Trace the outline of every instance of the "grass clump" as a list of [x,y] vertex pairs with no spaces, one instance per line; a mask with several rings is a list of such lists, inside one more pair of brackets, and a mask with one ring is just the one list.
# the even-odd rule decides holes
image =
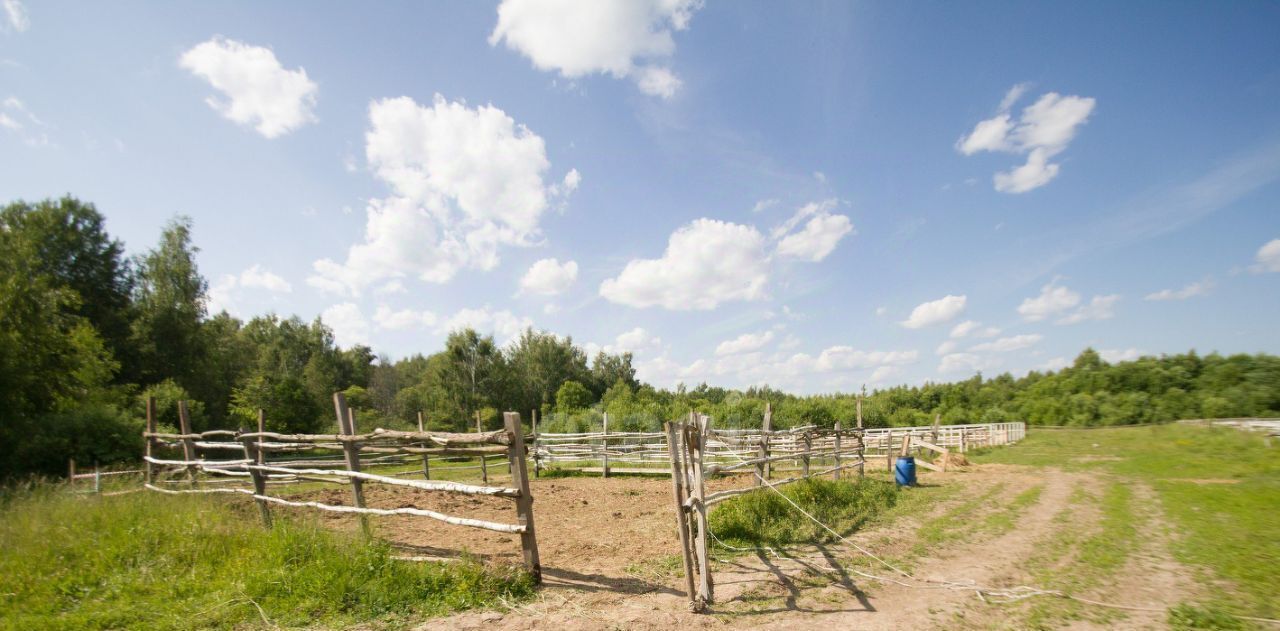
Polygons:
[[[766,487],[726,501],[714,508],[709,515],[709,528],[721,541],[736,546],[782,546],[798,543],[823,543],[836,539],[833,535],[797,511],[787,500]],[[881,512],[893,506],[898,496],[898,490],[892,483],[864,478],[849,480],[829,480],[812,478],[777,488],[780,492],[820,521],[843,535],[847,535]]]
[[528,597],[534,588],[529,576],[519,572],[500,573],[473,563],[414,563],[395,561],[387,544],[327,530],[310,521],[277,517],[274,529],[263,529],[249,505],[232,505],[222,498],[160,496],[148,493],[116,497],[74,497],[46,485],[7,494],[0,503],[0,629],[174,629],[285,626],[321,627],[406,620]]

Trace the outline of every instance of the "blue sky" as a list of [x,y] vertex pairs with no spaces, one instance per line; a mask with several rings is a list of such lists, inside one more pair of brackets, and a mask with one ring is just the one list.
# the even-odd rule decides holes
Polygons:
[[76,3],[0,0],[0,197],[36,199],[68,193],[95,202],[132,253],[150,248],[170,216],[189,214],[215,305],[244,318],[268,311],[327,319],[342,343],[364,342],[394,358],[438,349],[450,327],[468,323],[505,341],[525,325],[570,335],[589,349],[632,350],[642,379],[667,387],[679,381],[734,386],[768,383],[807,393],[1060,366],[1089,344],[1113,359],[1186,350],[1280,353],[1280,40],[1280,7],[1273,3],[774,3],[668,0],[337,5],[305,3]]

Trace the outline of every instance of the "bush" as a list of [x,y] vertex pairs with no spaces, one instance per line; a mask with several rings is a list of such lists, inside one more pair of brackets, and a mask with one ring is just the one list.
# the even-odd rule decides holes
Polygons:
[[[709,530],[729,545],[780,546],[798,543],[820,543],[835,540],[833,535],[807,518],[779,494],[766,487],[726,501],[714,508],[709,515]],[[865,478],[833,480],[811,478],[778,488],[780,492],[816,518],[843,536],[857,529],[869,519],[895,504],[898,492],[894,484]]]

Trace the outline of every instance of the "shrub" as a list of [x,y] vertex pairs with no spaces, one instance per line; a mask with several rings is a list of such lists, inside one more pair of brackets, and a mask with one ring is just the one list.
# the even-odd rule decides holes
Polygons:
[[[791,503],[769,488],[765,487],[726,501],[714,508],[709,515],[709,530],[722,540],[733,545],[758,545],[781,546],[797,543],[820,543],[835,540],[833,535],[801,514]],[[853,532],[872,517],[894,505],[898,492],[894,484],[865,478],[833,480],[811,478],[778,488],[781,493],[820,521],[843,535]]]

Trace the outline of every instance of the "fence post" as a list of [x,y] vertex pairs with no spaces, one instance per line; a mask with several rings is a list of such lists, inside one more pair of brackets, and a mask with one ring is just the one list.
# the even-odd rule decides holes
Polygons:
[[692,489],[697,527],[697,536],[695,542],[695,550],[700,570],[700,577],[697,600],[703,605],[699,609],[713,601],[713,583],[709,566],[707,509],[705,503],[705,484],[704,475],[705,443],[709,418],[691,413],[691,419],[696,423],[685,440],[691,449],[691,459],[694,479]]
[[856,409],[856,416],[857,428],[859,431],[859,457],[858,472],[859,476],[865,476],[865,435],[862,431],[864,427],[863,423],[862,404],[865,393],[865,384],[862,389],[863,391],[858,395]]
[[[251,464],[248,468],[253,483],[255,498],[263,524],[268,528],[272,526],[272,520],[269,508],[265,500],[258,496],[266,496],[266,474]],[[262,437],[258,438],[256,442],[253,438],[241,437],[240,440],[242,444],[245,458],[259,465],[263,465],[263,458],[261,445]],[[263,431],[265,423],[263,411],[259,409],[259,432]]]
[[[356,434],[355,420],[353,412],[349,409],[343,393],[338,392],[333,395],[335,410],[341,434],[348,437]],[[360,472],[359,454],[360,446],[356,441],[343,439],[342,443],[347,469],[354,472]],[[365,508],[365,501],[363,491],[362,480],[353,476],[350,481],[352,487],[354,502],[357,508]],[[361,513],[360,518],[362,531],[367,535],[371,535],[367,515]]]
[[964,454],[967,450],[966,429],[962,427],[959,431],[959,436],[960,452]]
[[691,605],[697,613],[691,546],[686,501],[687,497],[686,488],[688,481],[681,455],[684,449],[678,437],[684,434],[685,425],[680,425],[678,430],[675,423],[669,421],[664,423],[672,472],[673,495],[677,525],[681,547],[681,555],[685,576],[686,592]]
[[532,458],[534,462],[534,470],[535,478],[540,478],[540,471],[541,467],[539,446],[540,436],[539,421],[536,407],[531,412],[531,423],[533,434]]
[[95,461],[94,464],[94,487],[93,491],[96,495],[101,493],[101,474],[99,462]]
[[891,473],[893,472],[893,430],[889,430],[886,436],[886,463],[887,471]]
[[68,484],[73,487],[74,487],[76,476],[76,464],[74,458],[70,458],[68,468],[69,473],[68,478]]
[[147,397],[145,411],[146,415],[144,435],[145,473],[145,483],[148,485],[154,484],[154,466],[149,460],[153,455],[153,444],[154,438],[147,434],[156,433],[155,402],[154,397]]
[[526,528],[521,534],[521,544],[525,565],[536,583],[541,583],[542,577],[532,507],[533,501],[527,471],[524,436],[519,413],[507,411],[504,415],[505,427],[509,438],[508,457],[513,478],[513,486],[519,489],[519,496],[516,500],[516,506],[518,522]]
[[841,448],[841,424],[839,420],[836,420],[834,426],[835,430],[834,441],[834,466],[833,479],[839,480],[841,476],[840,464],[841,460],[840,452]]
[[[424,453],[422,457],[423,471],[424,479],[430,479],[429,460],[429,454]],[[417,421],[418,431],[421,433],[426,433],[423,413],[420,409],[417,413]],[[422,446],[425,448],[429,446],[429,443],[423,441]]]
[[[191,425],[186,400],[179,400],[178,407],[180,427],[180,433],[184,435],[188,435],[192,433]],[[194,440],[188,437],[182,439],[183,446],[184,460],[191,462],[196,460],[196,454]],[[196,466],[189,464],[187,467],[188,476],[193,488],[198,486]]]
[[804,446],[804,450],[802,458],[802,477],[808,478],[810,474],[810,464],[812,448],[812,430],[805,430],[802,436],[802,441]]
[[[486,484],[488,483],[487,463],[486,455],[484,454],[479,455],[482,475],[482,482]],[[481,422],[480,412],[478,410],[475,412],[476,432],[479,433],[483,433]]]
[[[262,447],[264,439],[261,435],[257,439],[257,454],[255,458],[256,463],[260,465],[266,464],[265,451]],[[258,409],[257,432],[260,434],[265,433],[265,411],[262,409]]]
[[609,454],[609,421],[608,414],[606,411],[603,415],[602,452],[602,474],[604,478],[610,477]]
[[[766,401],[766,405],[762,427],[761,443],[763,456],[768,457],[770,453],[770,440],[772,428],[772,417],[771,404]],[[763,477],[770,480],[772,473],[772,462],[765,462],[763,465]]]
[[938,445],[940,420],[940,413],[935,413],[935,417],[932,429],[931,437],[931,441],[934,445]]

